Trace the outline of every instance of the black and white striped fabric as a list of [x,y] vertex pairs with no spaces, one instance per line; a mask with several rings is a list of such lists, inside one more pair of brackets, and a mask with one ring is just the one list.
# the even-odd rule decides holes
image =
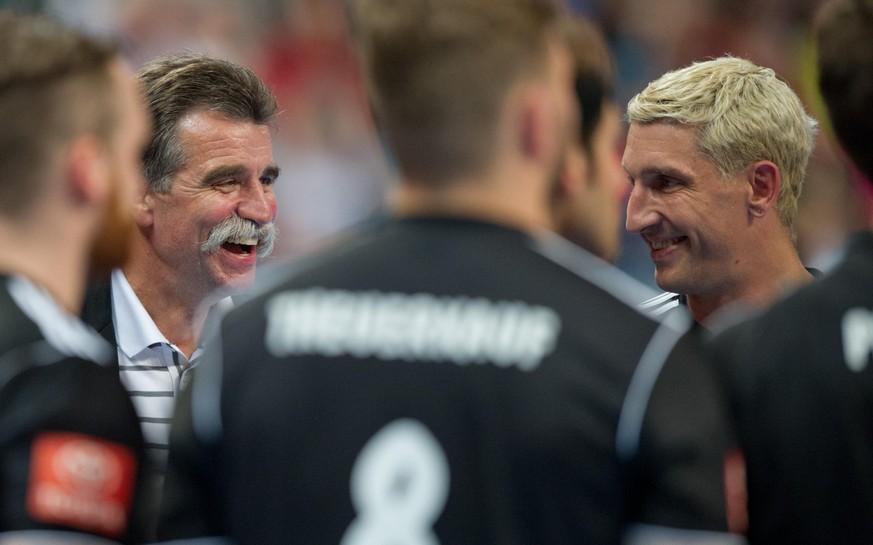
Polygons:
[[[186,371],[192,367],[190,362],[159,330],[138,299],[121,271],[115,270],[112,280],[113,319],[116,330],[120,379],[128,391],[141,423],[143,434],[149,454],[162,474],[166,461],[171,423],[176,401],[186,379]],[[192,359],[198,355],[199,349],[193,355]]]
[[167,342],[156,342],[132,357],[128,357],[119,349],[119,371],[121,380],[127,389],[139,417],[148,451],[153,458],[164,465],[169,443],[169,435],[176,398],[180,390],[185,373],[191,366],[187,358]]

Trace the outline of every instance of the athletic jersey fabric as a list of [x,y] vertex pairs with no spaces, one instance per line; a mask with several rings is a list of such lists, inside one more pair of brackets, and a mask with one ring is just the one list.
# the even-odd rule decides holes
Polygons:
[[[107,365],[112,349],[75,317],[66,313],[47,294],[21,278],[0,276],[0,542],[29,543],[33,542],[64,543],[88,536],[100,536],[116,542],[135,543],[142,539],[144,528],[140,515],[143,487],[143,441],[135,412],[113,366]],[[95,362],[102,352],[106,361]]]
[[866,232],[855,237],[848,246],[845,259],[834,271],[780,302],[763,315],[730,329],[711,341],[713,352],[730,388],[730,404],[738,419],[739,436],[746,460],[749,501],[749,539],[751,543],[772,544],[870,543],[873,532],[873,360],[873,234]]
[[515,230],[477,221],[443,218],[391,220],[360,235],[330,253],[290,267],[284,279],[226,316],[180,402],[172,437],[160,537],[164,539],[224,534],[242,543],[453,543],[484,544],[616,543],[632,523],[717,531],[726,529],[721,476],[727,413],[694,337],[640,315],[629,300],[640,287],[607,270],[606,265],[555,236],[534,238]]

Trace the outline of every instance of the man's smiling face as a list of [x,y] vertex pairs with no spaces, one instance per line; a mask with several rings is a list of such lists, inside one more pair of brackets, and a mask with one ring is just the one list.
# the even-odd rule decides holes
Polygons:
[[656,268],[655,279],[661,289],[684,294],[715,294],[730,287],[733,267],[745,248],[743,235],[748,221],[746,202],[748,184],[742,183],[744,173],[726,180],[720,176],[713,162],[699,151],[695,145],[696,129],[690,126],[666,122],[631,123],[622,163],[632,187],[627,210],[627,230],[641,235],[650,248],[650,254]]
[[[151,213],[150,238],[153,250],[160,261],[169,268],[188,293],[203,297],[217,290],[234,290],[250,285],[254,279],[258,253],[265,254],[265,245],[272,246],[273,226],[277,207],[272,185],[279,172],[272,158],[270,127],[249,122],[235,120],[214,112],[198,110],[184,116],[179,123],[178,135],[185,159],[183,166],[173,175],[171,189],[166,193],[149,192],[145,200]],[[213,230],[230,227],[216,238]]]

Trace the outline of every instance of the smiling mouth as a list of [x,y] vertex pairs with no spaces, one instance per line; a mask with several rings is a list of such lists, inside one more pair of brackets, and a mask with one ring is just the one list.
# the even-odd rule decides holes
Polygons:
[[677,244],[686,238],[684,237],[678,237],[678,238],[659,240],[661,241],[648,241],[650,246],[654,250],[661,250]]
[[255,238],[250,238],[248,239],[230,239],[221,245],[222,248],[231,253],[242,255],[249,255],[255,251],[258,240]]

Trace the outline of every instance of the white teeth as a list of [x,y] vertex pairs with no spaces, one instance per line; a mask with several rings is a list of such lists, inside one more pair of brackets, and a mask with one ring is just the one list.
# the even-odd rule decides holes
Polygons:
[[674,239],[670,239],[658,241],[650,241],[651,246],[654,250],[658,250],[666,248],[670,246],[679,242],[679,237]]
[[235,244],[245,245],[249,246],[253,246],[257,244],[257,238],[230,238],[227,242]]

